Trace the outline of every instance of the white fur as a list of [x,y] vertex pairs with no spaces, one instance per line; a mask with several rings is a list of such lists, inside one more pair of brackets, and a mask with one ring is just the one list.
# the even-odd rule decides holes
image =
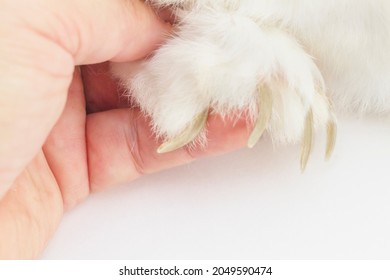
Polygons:
[[128,92],[142,109],[152,118],[156,133],[166,138],[173,138],[192,122],[195,116],[209,107],[215,112],[225,116],[231,116],[247,110],[252,120],[257,119],[257,85],[266,85],[272,90],[275,100],[268,132],[277,142],[294,142],[300,139],[308,110],[313,109],[316,126],[324,126],[329,119],[328,102],[323,93],[329,95],[338,110],[390,113],[390,1],[385,0],[176,0],[149,0],[155,6],[172,6],[178,21],[173,37],[152,56],[144,61],[114,66],[114,72],[122,81]]

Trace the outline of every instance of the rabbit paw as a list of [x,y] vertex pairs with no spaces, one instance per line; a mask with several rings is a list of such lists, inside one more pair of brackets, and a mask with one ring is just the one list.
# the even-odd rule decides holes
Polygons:
[[330,102],[326,96],[324,83],[320,72],[312,59],[292,36],[276,27],[268,26],[264,27],[257,22],[241,15],[229,14],[208,9],[186,14],[182,19],[173,36],[149,58],[138,62],[113,65],[113,72],[122,82],[128,93],[152,119],[156,134],[166,140],[158,149],[159,153],[170,152],[192,142],[203,131],[210,111],[225,116],[234,116],[243,111],[249,112],[248,120],[254,127],[248,142],[248,147],[253,147],[266,130],[276,143],[294,143],[302,140],[301,169],[305,168],[311,151],[314,128],[319,127],[327,127],[327,142],[326,157],[330,156],[334,147],[336,135],[336,121],[332,111]]

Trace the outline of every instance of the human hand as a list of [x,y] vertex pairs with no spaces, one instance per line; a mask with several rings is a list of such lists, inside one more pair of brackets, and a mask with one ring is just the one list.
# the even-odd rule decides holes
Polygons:
[[0,258],[33,258],[38,256],[55,230],[65,211],[73,207],[87,197],[90,192],[103,190],[109,187],[132,181],[142,175],[187,163],[201,156],[223,153],[244,146],[248,135],[244,120],[233,125],[213,115],[209,120],[209,145],[207,149],[190,151],[184,148],[169,154],[160,155],[155,152],[159,145],[149,128],[148,119],[136,109],[128,109],[126,100],[121,100],[117,91],[117,86],[108,73],[108,61],[129,61],[142,58],[162,43],[170,27],[159,19],[141,0],[101,0],[92,2],[84,0],[28,0],[22,1],[0,0],[2,23],[0,27],[0,228]]

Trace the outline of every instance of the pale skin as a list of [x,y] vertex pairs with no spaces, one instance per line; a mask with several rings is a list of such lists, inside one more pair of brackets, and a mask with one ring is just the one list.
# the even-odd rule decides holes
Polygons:
[[148,119],[137,110],[127,108],[127,101],[120,98],[115,84],[108,72],[108,61],[130,61],[139,59],[150,53],[164,41],[171,28],[140,0],[100,0],[91,2],[87,0],[0,0],[0,132],[0,259],[37,258],[55,231],[65,212],[86,199],[90,193],[130,182],[141,176],[190,162],[202,156],[220,154],[245,146],[248,136],[248,131],[244,120],[236,123],[223,122],[218,116],[210,116],[208,122],[209,144],[206,150],[199,149],[191,151],[185,148],[166,154],[159,155],[156,151],[161,142],[155,139],[149,128]]

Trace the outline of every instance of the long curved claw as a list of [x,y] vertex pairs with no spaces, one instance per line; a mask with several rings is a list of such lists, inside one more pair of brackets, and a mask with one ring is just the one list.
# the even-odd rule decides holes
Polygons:
[[247,146],[250,148],[254,147],[264,132],[269,122],[272,112],[272,108],[273,104],[272,93],[268,87],[264,86],[258,88],[258,92],[259,96],[258,101],[258,109],[259,113],[258,118],[256,121],[255,126],[251,134],[247,143]]
[[328,121],[327,126],[327,140],[326,149],[325,160],[328,160],[332,155],[335,147],[337,134],[337,126],[335,118],[332,116],[330,120]]
[[208,116],[208,109],[207,109],[195,117],[193,123],[190,125],[181,133],[176,137],[164,143],[157,149],[157,153],[161,154],[170,152],[181,148],[189,143],[195,139],[199,134],[205,126]]
[[313,113],[311,109],[306,116],[302,145],[301,160],[301,170],[303,173],[307,165],[310,154],[312,149],[313,139],[314,124],[313,117]]

